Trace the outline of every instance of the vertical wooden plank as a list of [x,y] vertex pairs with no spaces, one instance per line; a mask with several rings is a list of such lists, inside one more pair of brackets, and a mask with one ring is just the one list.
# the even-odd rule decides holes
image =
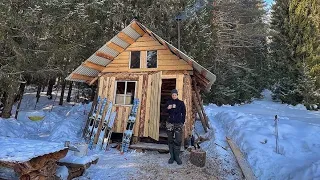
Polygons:
[[146,99],[146,111],[144,126],[144,137],[148,137],[149,133],[149,123],[150,107],[151,93],[151,89],[152,75],[148,75],[148,82],[146,96],[147,94]]
[[134,135],[137,136],[139,135],[140,119],[140,115],[142,100],[142,90],[143,86],[142,88],[143,82],[143,76],[141,76],[143,75],[139,76],[139,79],[137,83],[138,87],[137,88],[137,94],[136,96],[139,100],[139,108],[138,108],[136,120],[134,128]]
[[108,96],[108,100],[112,101],[114,104],[114,99],[115,85],[115,77],[111,77],[109,81],[109,86],[108,90],[109,88]]
[[121,127],[123,116],[123,108],[122,107],[118,107],[118,110],[117,115],[118,113],[117,118],[117,125],[116,128],[117,126],[116,132],[120,133],[121,131]]
[[185,74],[187,75],[184,75],[184,85],[183,90],[184,88],[183,98],[185,103],[186,109],[186,115],[185,130],[185,138],[187,138],[189,136],[191,136],[191,134],[194,122],[192,120],[192,93],[191,95],[192,91],[191,78],[189,74]]
[[147,68],[146,63],[147,65],[147,58],[146,60],[147,51],[140,51],[140,68]]
[[98,95],[101,96],[102,94],[103,86],[104,80],[103,82],[104,78],[101,76],[98,81],[100,82],[98,82],[99,84]]
[[183,74],[179,74],[177,75],[176,84],[176,88],[178,91],[178,97],[181,101],[183,97],[183,89],[184,79],[183,81],[184,77],[183,79],[184,75]]
[[159,72],[152,75],[152,79],[150,103],[150,108],[149,135],[152,138],[156,140],[159,140],[159,130],[160,112],[160,100],[161,96],[160,92],[161,88],[161,72]]
[[146,74],[144,75],[143,76],[142,91],[141,106],[140,115],[139,132],[139,137],[144,137],[145,118],[146,110],[147,94],[148,77],[148,75]]
[[[109,85],[110,77],[106,77],[105,79],[104,77],[104,88],[103,86],[104,90],[103,97],[107,97],[108,98],[108,94],[110,89]],[[106,100],[110,101],[110,99],[108,99]]]
[[116,115],[113,128],[113,132],[118,132],[116,131],[117,127],[117,123],[118,115],[119,110],[117,106],[113,105],[112,110],[112,112],[116,112]]

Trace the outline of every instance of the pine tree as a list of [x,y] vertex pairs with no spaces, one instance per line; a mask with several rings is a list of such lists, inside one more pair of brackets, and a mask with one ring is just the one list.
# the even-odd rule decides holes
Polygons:
[[316,93],[317,89],[315,78],[317,77],[317,72],[316,67],[319,62],[319,43],[316,42],[319,40],[319,26],[315,22],[314,18],[317,11],[316,4],[316,0],[311,0],[311,2],[307,0],[277,0],[273,7],[272,28],[272,42],[270,47],[272,56],[272,61],[271,66],[273,66],[276,82],[275,80],[276,86],[274,90],[274,99],[280,99],[284,102],[292,104],[303,103],[311,103],[316,101],[317,97]]
[[265,61],[267,52],[266,43],[266,33],[267,27],[264,18],[266,14],[262,1],[258,0],[251,1],[241,0],[234,1],[219,1],[215,4],[213,12],[214,15],[213,20],[215,27],[216,37],[216,54],[214,62],[214,73],[218,75],[217,81],[214,87],[212,97],[218,104],[233,103],[231,104],[247,101],[254,97],[259,97],[261,90],[268,85],[264,75],[265,73]]

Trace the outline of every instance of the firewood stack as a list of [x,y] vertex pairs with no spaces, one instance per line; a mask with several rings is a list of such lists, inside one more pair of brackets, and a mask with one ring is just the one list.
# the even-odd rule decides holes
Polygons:
[[7,167],[12,167],[17,174],[19,174],[19,179],[22,180],[40,180],[55,179],[55,175],[57,167],[56,162],[67,154],[68,150],[69,149],[65,149],[54,153],[47,154],[42,156],[36,157],[28,161],[19,163],[15,163],[11,162],[6,164]]

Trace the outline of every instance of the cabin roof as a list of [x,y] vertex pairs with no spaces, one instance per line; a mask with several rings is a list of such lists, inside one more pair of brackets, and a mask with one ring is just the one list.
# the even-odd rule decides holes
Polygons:
[[197,78],[202,79],[206,82],[204,86],[209,91],[212,85],[216,81],[216,76],[208,70],[203,67],[194,60],[172,45],[157,35],[149,29],[140,23],[136,20],[133,20],[128,26],[121,31],[108,42],[105,44],[86,60],[69,75],[65,80],[80,82],[92,83],[96,80],[102,70],[116,57],[121,53],[118,49],[125,49],[129,46],[145,33],[147,33],[153,38],[170,50],[174,54],[182,59],[192,66]]

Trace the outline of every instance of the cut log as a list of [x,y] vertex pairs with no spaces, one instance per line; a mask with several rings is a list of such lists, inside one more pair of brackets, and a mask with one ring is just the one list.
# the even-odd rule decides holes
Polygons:
[[204,167],[206,162],[206,152],[204,150],[200,149],[195,149],[197,150],[192,150],[190,156],[190,162],[194,165],[198,167]]

